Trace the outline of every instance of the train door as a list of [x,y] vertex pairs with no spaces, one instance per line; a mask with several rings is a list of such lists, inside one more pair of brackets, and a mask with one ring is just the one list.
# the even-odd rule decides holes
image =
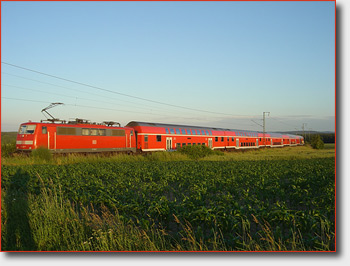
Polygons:
[[125,142],[125,143],[126,146],[124,147],[128,148],[132,146],[130,146],[131,144],[131,136],[130,131],[126,131],[125,134],[125,139],[126,137]]
[[211,150],[212,148],[212,138],[208,138],[208,146]]
[[126,143],[126,148],[131,148],[135,145],[133,145],[134,139],[133,134],[134,136],[133,132],[134,134],[133,130],[129,130],[131,131],[125,131]]
[[[57,143],[56,136],[56,127],[48,126],[47,125],[46,131],[47,129],[47,148],[50,150],[54,150],[58,147],[56,147]],[[44,130],[46,130],[45,129],[41,129]]]
[[256,146],[259,147],[259,139],[256,139]]
[[239,148],[239,140],[240,139],[236,138],[236,148]]
[[166,150],[171,150],[172,148],[172,138],[171,137],[167,137],[166,140]]

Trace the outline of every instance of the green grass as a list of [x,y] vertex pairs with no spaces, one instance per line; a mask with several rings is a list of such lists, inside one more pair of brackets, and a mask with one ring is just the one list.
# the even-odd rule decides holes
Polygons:
[[[311,148],[295,146],[294,152],[300,152],[300,159],[288,157],[282,149],[264,149],[260,160],[238,160],[231,157],[240,155],[254,157],[259,151],[225,154],[230,160],[205,161],[208,157],[196,161],[175,153],[155,153],[141,156],[87,157],[87,161],[76,162],[83,156],[76,156],[69,161],[24,165],[2,165],[2,250],[321,250],[326,251],[335,249],[334,192],[334,156],[321,152],[318,159]],[[305,152],[316,158],[305,160]],[[278,159],[270,159],[278,154]]]
[[[42,159],[40,156],[32,156],[16,154],[11,156],[2,157],[1,161],[2,165],[22,165],[45,164],[63,165],[68,164],[90,162],[88,163],[107,162],[132,162],[167,161],[189,161],[193,160],[216,161],[229,161],[264,160],[291,160],[300,159],[333,158],[335,155],[334,148],[334,144],[326,144],[324,149],[320,150],[316,150],[307,145],[303,146],[279,148],[270,148],[247,150],[230,151],[226,152],[216,151],[212,151],[204,156],[198,155],[198,151],[194,151],[158,152],[132,155],[120,154],[111,155],[97,154],[91,154],[85,155],[77,154],[53,155],[53,159],[48,159],[49,155]],[[194,146],[190,147],[196,149],[196,146]]]

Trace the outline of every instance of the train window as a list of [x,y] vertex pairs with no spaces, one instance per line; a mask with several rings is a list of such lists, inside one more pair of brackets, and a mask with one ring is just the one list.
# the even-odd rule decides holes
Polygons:
[[82,135],[89,135],[90,133],[90,129],[86,128],[83,128],[82,131]]
[[47,128],[48,127],[44,126],[42,128],[42,134],[47,134]]
[[187,145],[191,146],[191,143],[187,143]]
[[130,133],[131,136],[133,136],[133,130],[131,130]]
[[197,143],[197,145],[201,145],[201,143]]
[[201,130],[201,135],[205,135],[205,131],[203,130]]
[[148,142],[148,135],[145,135],[144,137],[144,141],[147,142]]
[[176,129],[176,134],[180,134],[180,129]]
[[186,146],[186,143],[182,143],[182,147]]
[[175,132],[173,128],[170,128],[170,133],[172,134],[176,133]]
[[169,132],[168,128],[165,128],[166,134],[169,134]]
[[76,135],[76,128],[62,127],[57,127],[57,135]]
[[181,144],[180,143],[176,143],[176,147],[177,149],[181,148]]
[[232,141],[234,141],[234,137],[232,137]]
[[224,137],[221,137],[221,141],[224,141]]
[[192,130],[192,134],[195,135],[196,135],[196,131],[193,129]]
[[203,146],[205,146],[205,143],[202,143]]
[[218,137],[215,137],[215,142],[219,141],[218,140]]
[[125,130],[119,129],[113,129],[111,133],[112,136],[125,136]]
[[185,129],[181,129],[181,133],[183,134],[187,134],[186,133]]
[[191,131],[188,129],[186,130],[188,135],[191,135]]
[[209,131],[207,130],[205,131],[206,135],[209,135]]
[[90,134],[93,136],[97,136],[98,134],[98,129],[91,129]]
[[157,135],[156,138],[157,142],[161,142],[161,135]]
[[19,130],[19,134],[34,134],[36,126],[37,125],[22,125]]

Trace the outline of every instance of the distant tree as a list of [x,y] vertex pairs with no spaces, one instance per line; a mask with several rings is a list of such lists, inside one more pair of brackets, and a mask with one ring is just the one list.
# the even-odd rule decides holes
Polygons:
[[317,149],[323,149],[324,147],[324,143],[320,135],[313,135],[311,138],[311,144],[312,148]]

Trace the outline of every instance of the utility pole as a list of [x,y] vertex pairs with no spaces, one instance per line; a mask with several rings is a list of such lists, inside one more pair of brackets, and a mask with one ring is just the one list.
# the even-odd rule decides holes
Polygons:
[[306,138],[305,133],[305,127],[307,124],[308,123],[303,123],[302,126],[303,132],[304,142]]
[[266,145],[266,140],[265,136],[266,130],[265,118],[265,114],[268,114],[269,116],[270,112],[263,112],[263,137],[265,146],[264,144],[265,147]]

